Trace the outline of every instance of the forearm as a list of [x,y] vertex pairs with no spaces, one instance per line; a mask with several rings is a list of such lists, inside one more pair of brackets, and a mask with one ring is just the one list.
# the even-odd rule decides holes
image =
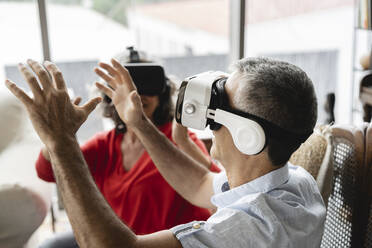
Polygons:
[[77,240],[80,247],[134,247],[137,238],[133,232],[120,221],[99,191],[91,176],[87,165],[84,159],[79,146],[75,138],[65,138],[56,145],[49,149],[52,161],[53,168],[58,187],[62,196],[63,201]]
[[[193,159],[180,150],[146,118],[140,124],[132,128],[142,143],[154,162],[158,169],[165,179],[179,194],[192,203],[204,207],[211,207],[210,198],[213,194],[212,189],[212,184],[208,187],[201,187],[206,185],[206,179],[208,179],[208,183],[212,173],[197,161]],[[208,189],[202,192],[201,189]],[[198,195],[203,195],[203,197],[198,197]]]
[[178,147],[198,162],[204,166],[208,169],[210,168],[211,162],[209,157],[203,153],[203,151],[189,138],[191,137],[187,137],[186,139],[181,142],[177,142]]

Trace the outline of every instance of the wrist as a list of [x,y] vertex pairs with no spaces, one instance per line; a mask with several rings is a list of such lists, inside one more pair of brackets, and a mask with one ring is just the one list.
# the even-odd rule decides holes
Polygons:
[[135,123],[131,123],[133,124],[127,125],[136,133],[143,131],[141,130],[146,130],[149,126],[153,125],[150,119],[149,119],[144,115]]
[[76,145],[78,145],[78,143],[75,135],[61,135],[63,136],[53,138],[46,144],[46,148],[49,152],[50,157],[51,156],[60,152],[62,152],[66,150],[69,150]]
[[123,118],[126,117],[120,114],[119,115],[120,119],[124,122],[127,127],[133,130],[138,128],[138,127],[143,125],[146,124],[147,121],[149,121],[148,117],[143,112],[134,115],[137,115],[135,116],[131,116],[128,118]]

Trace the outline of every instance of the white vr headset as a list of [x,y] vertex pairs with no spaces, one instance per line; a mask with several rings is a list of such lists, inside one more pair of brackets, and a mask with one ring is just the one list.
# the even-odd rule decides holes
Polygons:
[[308,137],[308,134],[304,135],[299,135],[291,133],[264,119],[257,116],[230,108],[227,96],[225,92],[224,86],[229,75],[225,73],[217,71],[208,71],[185,79],[180,86],[176,107],[175,117],[177,122],[187,127],[204,130],[208,124],[211,130],[218,130],[222,125],[226,127],[232,136],[234,144],[238,150],[244,154],[251,155],[259,154],[267,146],[267,136],[281,138],[293,138],[302,142]]

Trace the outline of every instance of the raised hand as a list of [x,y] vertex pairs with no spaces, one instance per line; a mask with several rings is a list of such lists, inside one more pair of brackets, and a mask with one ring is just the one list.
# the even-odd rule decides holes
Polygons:
[[[127,69],[122,66],[119,62],[114,59],[111,60],[112,65],[104,63],[99,63],[100,68],[95,68],[94,70],[98,76],[100,76],[110,87],[104,85],[96,81],[96,87],[104,93],[111,98],[114,105],[120,117],[127,125],[132,127],[137,125],[145,118],[145,114],[143,112],[142,104],[135,85]],[[106,72],[102,71],[103,68]]]
[[99,96],[93,99],[81,107],[71,102],[67,90],[61,71],[52,62],[45,62],[44,65],[46,69],[38,63],[32,60],[27,60],[28,64],[37,77],[24,65],[20,63],[18,67],[29,86],[33,94],[33,98],[30,97],[14,83],[9,80],[5,81],[6,85],[13,94],[25,105],[34,128],[43,142],[47,147],[55,145],[59,141],[64,138],[74,138],[77,131],[97,105],[102,100]]

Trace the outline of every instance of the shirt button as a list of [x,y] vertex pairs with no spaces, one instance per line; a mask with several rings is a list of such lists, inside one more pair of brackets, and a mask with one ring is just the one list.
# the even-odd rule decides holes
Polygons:
[[195,229],[199,229],[201,227],[200,223],[197,222],[193,224],[193,228]]

